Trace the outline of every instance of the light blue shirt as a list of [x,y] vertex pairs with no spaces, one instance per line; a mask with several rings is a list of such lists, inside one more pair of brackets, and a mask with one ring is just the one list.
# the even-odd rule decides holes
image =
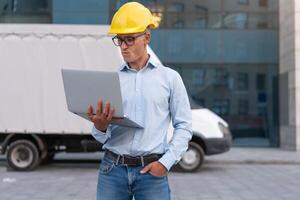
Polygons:
[[[185,87],[179,74],[175,71],[157,62],[150,57],[146,65],[141,70],[137,71],[130,68],[125,64],[119,70],[119,74],[123,104],[124,114],[134,121],[144,127],[142,128],[132,128],[110,124],[107,129],[106,133],[100,131],[93,127],[92,134],[94,138],[103,144],[103,149],[107,149],[115,153],[122,155],[140,156],[153,153],[164,154],[159,160],[168,170],[176,163],[180,160],[182,156],[188,147],[188,143],[192,136],[192,116],[189,101]],[[173,135],[171,141],[167,143],[167,131],[170,124],[171,120],[174,128]]]

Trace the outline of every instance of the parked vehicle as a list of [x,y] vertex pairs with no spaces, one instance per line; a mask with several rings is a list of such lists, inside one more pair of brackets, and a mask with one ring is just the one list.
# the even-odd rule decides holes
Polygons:
[[[108,26],[52,25],[22,25],[2,24],[0,28],[0,46],[3,50],[0,56],[1,63],[0,74],[0,89],[1,93],[0,114],[0,154],[6,154],[8,167],[14,170],[23,171],[34,170],[39,164],[51,161],[57,152],[90,152],[101,151],[101,144],[94,139],[90,134],[92,126],[90,122],[75,115],[68,111],[63,86],[61,74],[61,68],[77,68],[82,69],[105,70],[109,71],[118,69],[123,61],[118,48],[113,45],[110,38],[106,36]],[[186,171],[194,171],[203,164],[204,156],[228,151],[230,144],[230,132],[226,122],[207,109],[195,109],[193,113],[193,125],[194,135],[187,151],[177,166]],[[151,55],[155,55],[149,47]],[[170,127],[170,136],[172,131]]]
[[[231,144],[232,136],[228,124],[220,117],[208,109],[204,108],[199,108],[193,109],[193,104],[192,104],[193,135],[192,139],[189,144],[189,147],[187,151],[183,156],[181,160],[177,165],[182,170],[188,172],[194,171],[201,167],[203,163],[206,156],[218,154],[223,153],[229,151]],[[171,125],[169,130],[172,131]]]

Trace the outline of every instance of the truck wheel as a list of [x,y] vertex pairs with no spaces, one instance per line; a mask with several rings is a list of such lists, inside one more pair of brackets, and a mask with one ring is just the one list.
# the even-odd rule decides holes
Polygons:
[[38,149],[36,145],[32,142],[28,140],[18,140],[11,143],[7,152],[7,160],[9,167],[10,167],[15,170],[20,171],[30,171],[34,169],[38,166],[40,161],[40,157]]
[[189,145],[187,152],[185,152],[182,158],[178,164],[179,169],[186,172],[192,172],[196,170],[203,164],[204,160],[204,152],[202,147],[198,144],[194,142],[190,142]]

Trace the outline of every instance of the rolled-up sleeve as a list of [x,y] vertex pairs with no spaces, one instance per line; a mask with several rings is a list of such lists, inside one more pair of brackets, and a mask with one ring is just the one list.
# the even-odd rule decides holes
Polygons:
[[103,132],[97,129],[96,128],[94,125],[92,128],[92,136],[98,141],[103,144],[111,137],[111,126],[109,125],[106,131],[107,132]]
[[188,144],[192,137],[192,115],[189,101],[187,93],[184,85],[180,75],[176,72],[174,77],[171,81],[170,107],[170,112],[171,116],[172,124],[174,128],[173,135],[172,139],[168,145],[166,153],[160,158],[159,162],[163,164],[168,170],[175,164],[180,161],[180,160],[187,149],[188,148]]

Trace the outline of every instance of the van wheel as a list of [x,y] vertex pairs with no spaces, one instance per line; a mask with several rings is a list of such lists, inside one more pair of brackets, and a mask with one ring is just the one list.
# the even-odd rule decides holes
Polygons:
[[22,139],[24,140],[18,140],[11,143],[7,152],[7,160],[9,167],[10,167],[15,170],[20,171],[30,171],[34,169],[38,166],[40,161],[40,157],[38,149],[36,145],[32,142],[28,140]]
[[187,152],[185,152],[182,158],[178,164],[179,169],[186,172],[192,172],[197,170],[203,164],[204,160],[204,152],[202,147],[198,144],[194,142],[189,142],[189,146]]

